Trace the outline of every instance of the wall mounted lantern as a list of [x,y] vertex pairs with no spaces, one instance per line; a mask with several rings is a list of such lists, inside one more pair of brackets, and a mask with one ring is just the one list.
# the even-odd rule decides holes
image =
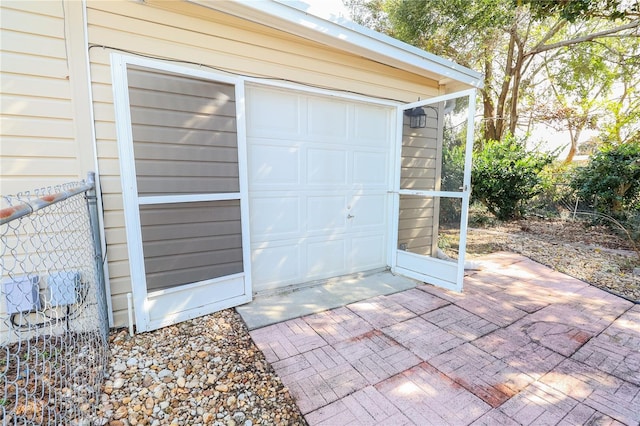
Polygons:
[[426,128],[426,113],[422,107],[417,107],[410,110],[408,115],[410,119],[410,128]]
[[436,121],[438,118],[438,109],[434,106],[428,105],[423,107],[417,107],[410,109],[404,111],[404,113],[409,119],[409,126],[414,129],[419,128],[425,128],[427,120],[427,115],[424,108],[432,109],[435,114]]

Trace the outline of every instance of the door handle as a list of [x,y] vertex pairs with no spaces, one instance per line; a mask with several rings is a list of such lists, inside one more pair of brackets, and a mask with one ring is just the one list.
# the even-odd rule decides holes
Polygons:
[[348,219],[354,218],[356,216],[349,214],[347,216]]

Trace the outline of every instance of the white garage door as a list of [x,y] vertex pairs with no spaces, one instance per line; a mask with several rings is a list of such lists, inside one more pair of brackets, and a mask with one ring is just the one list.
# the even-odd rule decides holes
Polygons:
[[393,133],[391,125],[394,110],[386,107],[285,90],[259,87],[246,87],[248,162],[253,288],[257,292],[340,275],[387,266],[390,163]]

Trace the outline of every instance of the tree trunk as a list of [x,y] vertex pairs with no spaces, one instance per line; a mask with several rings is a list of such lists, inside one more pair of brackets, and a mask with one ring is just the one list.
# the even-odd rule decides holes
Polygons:
[[564,161],[563,162],[565,165],[570,164],[573,160],[577,151],[577,143],[575,143],[572,139],[569,151]]
[[577,151],[578,141],[581,134],[581,126],[576,129],[575,131],[569,127],[570,141],[571,145],[569,151],[563,163],[565,165],[570,164],[573,160]]
[[512,135],[515,135],[518,123],[519,116],[518,114],[520,86],[522,79],[524,63],[524,52],[525,44],[515,31],[511,37],[514,38],[517,51],[515,55],[515,63],[512,69],[512,73],[513,77],[512,82],[512,86],[511,101],[509,119],[509,130]]
[[491,140],[495,139],[496,132],[495,107],[491,94],[492,90],[491,85],[493,78],[493,58],[488,49],[485,49],[484,68],[485,73],[484,80],[484,87],[481,92],[482,94],[484,126],[484,140]]
[[516,130],[518,122],[518,106],[520,87],[521,78],[522,56],[520,52],[514,68],[513,84],[512,88],[511,105],[509,119],[509,130],[512,135],[515,135]]
[[495,140],[500,140],[504,133],[506,121],[505,112],[507,104],[509,91],[513,74],[513,57],[515,49],[516,37],[516,29],[515,24],[510,31],[510,37],[508,50],[506,60],[505,73],[499,97],[498,98],[496,109]]

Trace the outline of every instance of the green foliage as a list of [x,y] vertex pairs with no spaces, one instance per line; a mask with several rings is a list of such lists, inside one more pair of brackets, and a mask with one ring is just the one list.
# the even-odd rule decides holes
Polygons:
[[594,206],[599,212],[620,217],[625,210],[640,210],[640,142],[635,141],[616,146],[610,145],[602,148],[594,155],[586,166],[577,168],[572,177],[570,184],[580,198],[592,202]]
[[635,211],[631,211],[627,212],[626,217],[624,221],[624,225],[625,229],[628,233],[629,237],[632,241],[632,242],[636,243],[635,247],[637,247],[640,242],[640,209],[636,209]]
[[640,7],[639,2],[619,0],[602,0],[598,1],[588,0],[572,0],[568,1],[548,0],[512,0],[513,5],[517,7],[524,3],[529,5],[534,17],[538,19],[543,19],[551,15],[556,14],[570,22],[582,21],[596,17],[612,20],[623,18],[629,16],[637,15],[640,11]]
[[540,187],[540,192],[526,203],[526,207],[527,213],[549,218],[550,217],[559,217],[575,207],[575,193],[567,183],[575,165],[562,162],[554,162],[543,169],[539,174],[541,180]]
[[497,221],[494,215],[490,214],[487,210],[485,205],[477,202],[470,204],[469,209],[468,225],[471,227],[486,228],[493,227],[497,225]]
[[483,63],[484,59],[483,52],[488,45],[493,45],[505,28],[509,28],[515,16],[515,10],[511,5],[510,0],[413,0],[409,1],[399,0],[380,0],[375,3],[384,11],[378,16],[384,16],[388,22],[388,33],[394,37],[433,53],[444,56],[466,66],[474,67]]
[[617,145],[640,139],[640,38],[635,37],[622,40],[614,39],[600,41],[608,49],[603,54],[606,58],[606,66],[615,79],[615,85],[611,93],[603,102],[604,113],[599,125],[601,132],[600,137],[604,142]]
[[[465,149],[464,143],[451,140],[445,136],[445,142],[443,145],[443,157],[441,177],[441,189],[444,191],[459,191],[464,179],[464,171]],[[458,199],[452,198],[441,198],[440,203],[440,223],[449,224],[459,223],[461,212],[461,205]]]
[[542,191],[542,185],[541,171],[554,160],[551,154],[527,151],[523,142],[518,140],[509,134],[501,141],[492,140],[485,143],[481,151],[476,154],[472,170],[472,184],[474,200],[483,203],[491,213],[501,220],[509,220],[518,218],[523,215],[526,201],[530,199]]
[[[440,189],[444,191],[459,192],[464,184],[464,168],[467,130],[466,121],[466,117],[468,110],[468,103],[466,98],[458,98],[454,102],[450,111],[444,118],[441,178]],[[459,223],[461,215],[461,204],[459,199],[455,198],[442,198],[440,201],[440,222],[447,224]],[[464,117],[462,120],[453,118],[457,113]]]

